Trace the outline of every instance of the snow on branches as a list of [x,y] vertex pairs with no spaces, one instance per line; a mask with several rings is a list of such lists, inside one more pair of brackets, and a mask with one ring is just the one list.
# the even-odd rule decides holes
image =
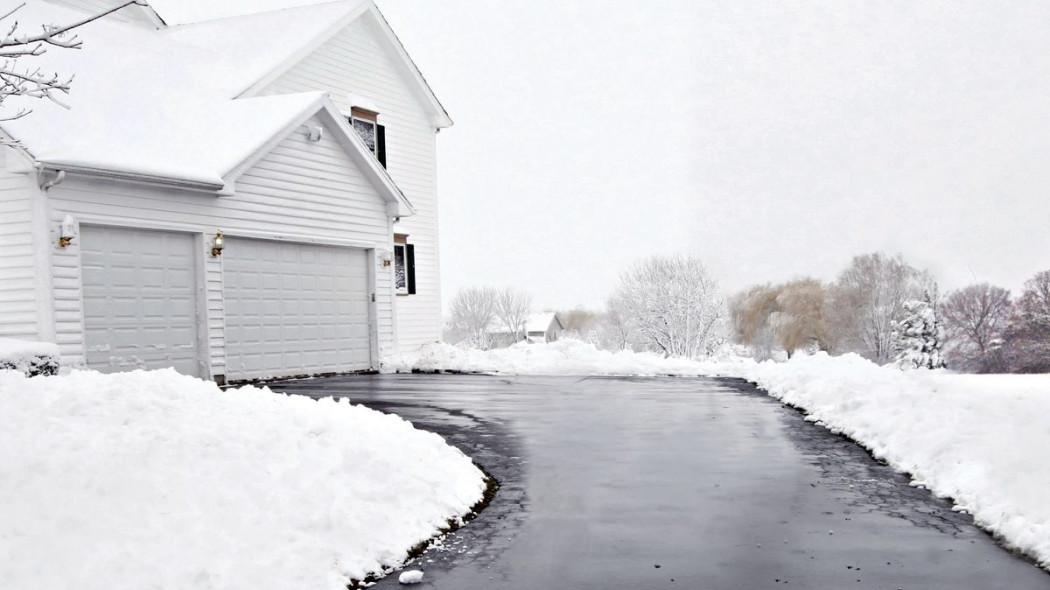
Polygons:
[[943,331],[928,293],[923,300],[910,300],[903,303],[903,319],[893,322],[892,342],[896,354],[895,365],[904,370],[921,368],[932,369],[944,368],[945,364],[942,357]]
[[[49,100],[66,107],[57,96],[61,94],[68,94],[73,80],[73,75],[46,71],[32,63],[25,63],[42,55],[51,47],[63,49],[80,49],[82,42],[73,31],[78,28],[131,5],[146,6],[146,0],[129,0],[109,9],[89,15],[75,22],[62,25],[42,24],[40,32],[26,33],[17,19],[17,13],[26,6],[24,2],[0,16],[0,26],[6,27],[6,33],[0,41],[0,109],[9,97],[25,97]],[[0,120],[9,120],[25,117],[31,110],[21,106],[14,114],[0,117]]]
[[646,340],[651,350],[662,352],[667,356],[693,358],[708,354],[724,340],[724,323],[727,316],[726,306],[715,281],[697,257],[679,255],[671,257],[653,256],[633,266],[622,274],[614,296],[634,326]]

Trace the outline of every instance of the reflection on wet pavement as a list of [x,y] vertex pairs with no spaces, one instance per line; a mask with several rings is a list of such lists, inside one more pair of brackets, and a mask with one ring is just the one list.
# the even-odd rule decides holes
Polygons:
[[[488,469],[502,484],[495,501],[478,519],[432,548],[412,565],[427,571],[422,587],[457,589],[508,588],[662,588],[744,589],[773,587],[926,589],[945,588],[1050,589],[1050,575],[1003,550],[962,515],[875,460],[856,445],[817,426],[741,381],[710,379],[455,376],[451,375],[389,375],[338,377],[273,384],[272,390],[321,397],[336,395],[406,418],[421,428],[437,432]],[[397,587],[396,575],[380,581],[376,588]]]

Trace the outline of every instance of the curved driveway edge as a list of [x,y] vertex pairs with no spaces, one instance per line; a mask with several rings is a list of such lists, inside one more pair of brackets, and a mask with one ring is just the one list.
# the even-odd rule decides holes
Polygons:
[[[272,384],[272,390],[318,397],[341,396],[379,410],[395,413],[442,436],[471,456],[500,481],[501,491],[483,515],[427,552],[413,566],[426,570],[423,588],[669,588],[742,589],[792,586],[804,588],[913,588],[1050,589],[1050,575],[999,547],[969,519],[875,460],[856,444],[805,421],[803,416],[741,380],[694,378],[498,377],[461,375],[381,375],[339,377]],[[380,581],[376,588],[397,586],[396,575]]]

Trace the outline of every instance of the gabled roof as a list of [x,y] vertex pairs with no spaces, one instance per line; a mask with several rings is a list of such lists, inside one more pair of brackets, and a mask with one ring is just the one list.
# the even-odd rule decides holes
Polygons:
[[[251,65],[250,82],[237,90],[235,95],[240,97],[253,96],[290,69],[310,53],[325,43],[357,19],[363,19],[372,25],[408,81],[410,87],[430,113],[432,123],[439,129],[453,125],[448,114],[386,20],[371,0],[341,0],[197,21],[168,28],[163,32],[169,38],[204,49],[216,55],[235,56],[235,61]],[[293,0],[274,0],[263,4],[271,6]],[[230,34],[232,31],[250,31],[254,34]],[[205,9],[199,14],[209,14]]]
[[527,320],[525,326],[527,332],[536,332],[541,331],[546,332],[553,322],[557,321],[559,327],[563,327],[557,313],[551,312],[539,313],[531,314]]
[[[32,66],[76,77],[70,95],[61,99],[69,108],[44,100],[8,98],[0,117],[22,106],[34,110],[27,118],[0,122],[4,131],[18,141],[34,160],[48,166],[111,173],[106,175],[194,184],[205,190],[230,186],[232,175],[243,169],[243,163],[311,116],[319,114],[330,119],[348,153],[357,160],[367,149],[321,93],[236,98],[282,65],[290,51],[307,51],[310,44],[334,33],[332,23],[358,17],[373,4],[368,0],[346,0],[296,9],[295,18],[275,13],[222,20],[222,42],[206,43],[211,28],[174,28],[155,30],[124,22],[100,19],[78,30],[84,48],[77,50],[52,48],[34,61]],[[74,22],[83,16],[74,10],[42,2],[28,4],[17,14],[25,31],[46,23]],[[376,182],[407,216],[412,208],[385,171],[371,156],[363,161]]]

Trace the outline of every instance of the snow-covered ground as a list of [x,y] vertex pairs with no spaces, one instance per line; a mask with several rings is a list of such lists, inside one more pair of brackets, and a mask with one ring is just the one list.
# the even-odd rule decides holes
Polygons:
[[728,358],[705,361],[666,359],[654,354],[624,352],[612,354],[578,341],[564,340],[547,345],[520,344],[510,348],[490,351],[465,350],[445,345],[426,346],[417,357],[401,357],[389,370],[457,371],[533,375],[717,375],[741,377],[754,382],[782,401],[805,410],[811,420],[849,436],[939,496],[952,498],[959,509],[972,513],[979,524],[1050,569],[1050,462],[1045,459],[1050,446],[1050,375],[963,375],[940,371],[903,371],[874,364],[858,356],[798,355],[788,362],[760,362]]
[[279,395],[252,386],[223,392],[213,384],[167,370],[106,375],[78,370],[67,376],[27,378],[14,371],[0,371],[0,553],[0,589],[63,588],[137,590],[144,588],[344,590],[349,580],[403,562],[410,547],[433,536],[448,521],[466,513],[484,494],[483,476],[465,455],[434,434],[420,431],[404,420],[351,404]]
[[568,338],[547,344],[518,343],[510,347],[485,351],[442,344],[431,344],[423,346],[418,353],[399,356],[384,365],[384,372],[410,372],[415,370],[425,372],[451,371],[474,373],[496,373],[520,375],[662,375],[693,376],[721,374],[737,374],[743,365],[753,364],[749,360],[725,358],[720,360],[700,361],[677,358],[665,358],[659,354],[627,351],[613,353],[601,350],[588,343]]
[[958,508],[972,514],[979,525],[1036,559],[1045,568],[1050,569],[1050,463],[1045,459],[1050,446],[1050,375],[964,375],[938,371],[904,371],[878,366],[853,354],[834,358],[823,354],[799,357],[785,364],[761,363],[743,374],[782,401],[806,410],[809,419],[856,440],[897,469],[912,474],[915,482],[931,489],[938,496],[952,498]]

